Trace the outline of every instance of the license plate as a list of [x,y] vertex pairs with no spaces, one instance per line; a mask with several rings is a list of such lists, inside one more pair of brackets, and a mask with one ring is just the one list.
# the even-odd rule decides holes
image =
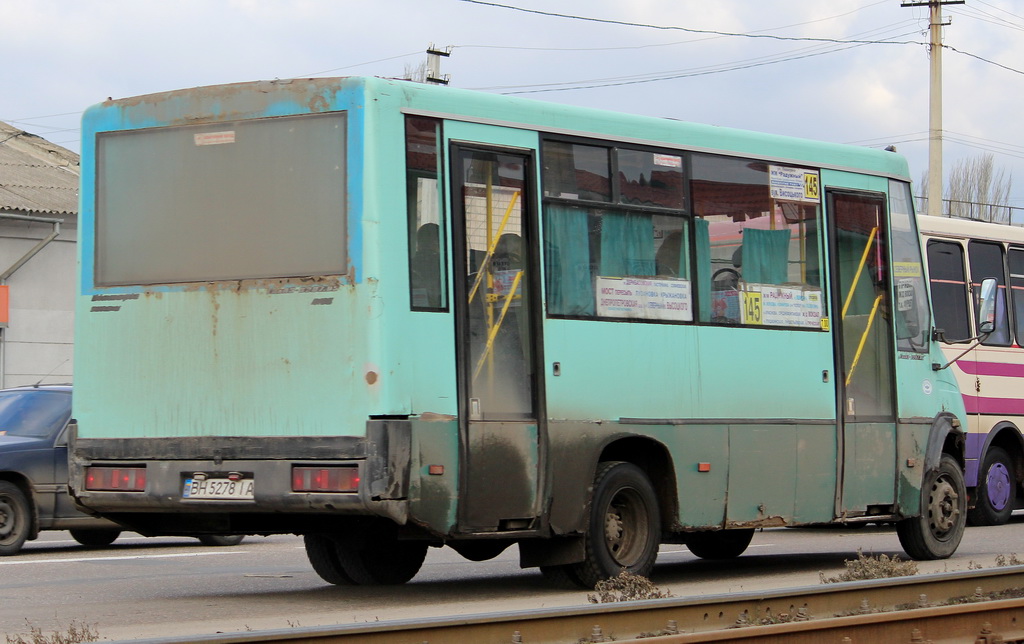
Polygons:
[[247,500],[254,500],[254,479],[231,480],[227,479],[199,479],[187,478],[184,483],[182,495],[184,499]]

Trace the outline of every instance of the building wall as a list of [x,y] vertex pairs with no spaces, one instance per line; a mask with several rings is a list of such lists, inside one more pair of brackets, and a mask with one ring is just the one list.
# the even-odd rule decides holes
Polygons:
[[[46,219],[63,219],[58,236],[8,278],[10,308],[9,325],[0,332],[0,386],[6,387],[39,383],[68,383],[72,381],[73,331],[76,264],[77,215],[45,215]],[[14,221],[0,217],[0,273],[4,272],[53,231],[52,223]]]

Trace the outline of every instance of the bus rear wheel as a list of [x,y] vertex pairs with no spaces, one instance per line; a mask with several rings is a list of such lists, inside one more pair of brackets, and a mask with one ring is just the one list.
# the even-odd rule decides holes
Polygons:
[[976,489],[976,506],[967,512],[968,525],[981,526],[1003,525],[1008,522],[1016,503],[1016,494],[1017,482],[1013,462],[1005,450],[994,445],[987,451],[978,475],[978,485]]
[[695,555],[700,558],[713,560],[730,559],[740,556],[748,547],[754,534],[754,529],[739,529],[737,530],[728,530],[690,533],[686,537],[687,548]]
[[74,540],[83,545],[89,547],[104,547],[113,543],[121,535],[121,530],[117,529],[70,529],[70,534]]
[[947,558],[955,552],[962,538],[966,523],[966,487],[963,475],[957,460],[944,453],[937,468],[926,474],[922,490],[922,504],[920,516],[901,520],[896,524],[899,541],[908,555],[916,560],[930,560]]
[[595,478],[588,529],[585,539],[585,560],[572,565],[567,578],[578,582],[585,587],[593,588],[597,582],[614,577],[624,571],[641,576],[648,576],[656,560],[660,538],[660,520],[657,499],[653,486],[645,473],[638,466],[624,462],[604,462],[599,465]]
[[383,522],[360,523],[345,534],[308,534],[304,539],[308,559],[316,572],[327,582],[337,585],[394,585],[406,583],[417,574],[425,558],[428,544],[421,541],[402,541],[397,538],[397,526]]

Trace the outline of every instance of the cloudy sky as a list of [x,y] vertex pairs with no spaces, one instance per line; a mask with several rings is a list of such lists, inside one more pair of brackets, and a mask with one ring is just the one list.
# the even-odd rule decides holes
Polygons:
[[[453,86],[573,104],[876,147],[893,144],[908,157],[915,182],[927,171],[928,103],[928,8],[902,6],[899,0],[515,0],[177,0],[1,0],[0,119],[78,152],[80,112],[101,100],[203,85],[275,78],[351,75],[400,77],[424,63],[427,45],[453,49],[441,66]],[[1017,0],[966,0],[966,4],[945,6],[943,69],[946,174],[957,161],[992,153],[997,167],[1013,177],[1012,205],[1024,209],[1024,2]]]

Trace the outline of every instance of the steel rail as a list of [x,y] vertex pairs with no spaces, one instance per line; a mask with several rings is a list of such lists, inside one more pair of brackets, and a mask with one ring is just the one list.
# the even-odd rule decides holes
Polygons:
[[[657,643],[718,641],[799,642],[842,641],[850,637],[850,642],[929,641],[1011,642],[1024,636],[1024,566],[1012,566],[986,570],[974,570],[754,592],[600,604],[563,608],[321,627],[306,627],[208,636],[133,640],[134,644],[181,644],[192,642],[227,644],[262,642],[334,642],[368,644],[570,644],[607,641]],[[1011,593],[1015,599],[1001,599]]]

